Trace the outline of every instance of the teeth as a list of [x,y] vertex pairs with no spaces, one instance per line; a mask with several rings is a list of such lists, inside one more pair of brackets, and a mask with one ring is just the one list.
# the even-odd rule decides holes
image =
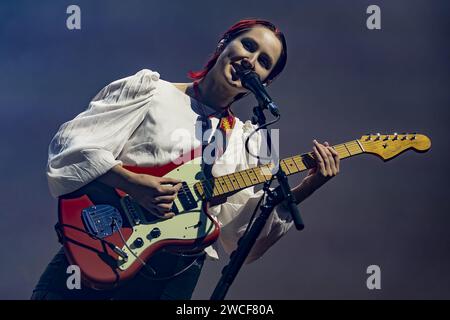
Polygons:
[[238,78],[235,73],[236,72],[233,72],[231,73],[232,77],[233,82],[234,81],[238,80]]
[[232,78],[233,82],[234,81],[238,80],[237,74],[237,70],[235,66],[235,64],[231,64],[232,68],[231,72]]

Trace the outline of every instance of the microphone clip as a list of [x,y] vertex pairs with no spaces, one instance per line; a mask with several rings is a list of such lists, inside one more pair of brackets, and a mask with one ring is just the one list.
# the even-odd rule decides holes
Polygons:
[[280,113],[277,106],[267,92],[264,85],[261,80],[259,76],[256,72],[251,69],[236,66],[237,75],[240,79],[243,87],[247,89],[253,93],[259,104],[262,109],[267,109],[271,112],[274,117],[280,117]]

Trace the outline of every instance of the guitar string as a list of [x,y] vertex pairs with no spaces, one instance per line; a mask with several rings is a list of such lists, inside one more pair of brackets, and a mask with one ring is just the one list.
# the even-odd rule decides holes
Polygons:
[[[346,158],[352,156],[363,153],[360,146],[356,140],[345,143],[333,146],[336,151],[349,154],[348,156],[344,155],[342,158]],[[210,184],[215,180],[219,178],[225,179],[225,177],[229,179],[231,175],[240,174],[244,172],[249,176],[247,173],[248,170],[253,171],[258,168],[261,168],[262,166],[257,167],[233,173],[216,178],[203,180],[195,182],[190,184],[186,183],[182,190],[185,194],[190,191],[190,187],[191,187],[197,184],[204,184],[201,182],[206,182]],[[296,155],[282,160],[280,161],[286,162],[286,160],[294,162],[297,171],[292,173],[298,173],[309,168],[307,167],[299,169],[297,164],[294,159],[298,158],[302,158],[306,156],[311,156],[314,154],[311,152],[304,154],[300,155]],[[216,189],[219,191],[219,195],[221,195],[241,189],[255,185],[251,182],[250,186],[240,187],[238,179],[232,180],[239,186],[238,188],[234,187],[233,183],[230,182],[229,184],[225,181],[225,186],[227,189],[231,189],[231,191],[220,192],[220,190]],[[376,141],[375,140],[369,141],[363,141],[364,145],[371,144],[378,144],[384,141],[392,141],[391,139],[387,140],[383,140]],[[257,183],[255,184],[263,183],[256,178]],[[242,178],[242,182],[246,183],[244,178]],[[224,185],[222,182],[221,186]],[[286,167],[288,166],[284,163]],[[254,172],[252,173],[256,176]],[[256,175],[260,175],[259,173]]]
[[[256,169],[264,167],[267,168],[269,167],[266,165],[264,166],[260,166],[236,172],[219,177],[211,179],[201,180],[190,184],[186,183],[181,189],[189,189],[188,187],[192,186],[199,183],[206,181],[210,181],[225,177],[229,178],[230,175],[245,173],[248,171],[253,171]],[[353,149],[358,149],[358,154],[361,153],[359,145],[354,141],[345,143],[348,144],[353,143],[353,145],[345,147],[344,145],[337,145],[333,147],[336,149],[341,149],[342,153],[346,152],[350,156],[345,156],[344,158],[354,155],[357,153],[351,154],[347,151],[348,147],[353,147]],[[302,158],[308,156],[313,156],[312,152],[303,154],[297,155],[280,160],[284,162],[289,161],[293,161],[299,171],[295,172],[296,173],[308,169],[307,167],[299,169],[294,159],[297,158]],[[256,176],[261,174],[259,173],[253,173]],[[261,182],[258,180],[259,184],[264,182]],[[227,188],[229,188],[228,184],[226,184]],[[241,180],[245,182],[244,178]],[[231,182],[230,185],[234,187]],[[239,179],[235,179],[234,182]],[[246,175],[251,177],[248,174]],[[340,152],[339,150],[336,151]],[[249,179],[252,180],[252,178]]]
[[[268,168],[267,164],[264,166],[259,166],[254,168],[250,168],[245,170],[239,171],[212,179],[207,179],[198,181],[194,183],[189,184],[187,183],[181,188],[179,189],[190,189],[187,187],[189,187],[201,182],[208,181],[217,180],[218,178],[222,178],[227,177],[228,179],[230,175],[246,173],[249,171],[255,171],[255,169],[261,168],[263,167]],[[295,163],[294,159],[295,158],[301,158],[307,156],[307,155],[312,156],[312,153],[308,153],[306,154],[299,155],[293,156],[282,160],[280,161],[286,162],[286,160],[292,160],[296,165],[296,166],[299,171],[295,172],[296,173],[308,169],[307,167],[299,169],[297,164]],[[256,176],[261,174],[252,172]],[[234,179],[233,182],[237,181],[239,179]],[[245,182],[245,178],[241,178],[243,179],[241,180]],[[345,147],[342,147],[343,150],[346,150]],[[264,182],[261,182],[258,180],[259,184]],[[335,146],[335,148],[339,147],[340,146]],[[248,179],[252,180],[252,177]],[[227,184],[225,185],[229,188]],[[232,186],[232,183],[229,184]],[[250,177],[248,174],[246,175]],[[359,146],[358,149],[360,149]]]
[[[189,197],[188,192],[191,192],[191,187],[199,184],[203,187],[205,183],[209,184],[211,186],[213,185],[214,181],[220,178],[225,179],[225,177],[229,179],[231,175],[241,174],[245,173],[250,179],[250,181],[253,180],[247,172],[249,172],[256,176],[257,183],[251,183],[249,186],[241,187],[238,179],[230,180],[229,185],[225,180],[225,184],[219,184],[225,192],[221,192],[217,187],[218,195],[222,195],[252,186],[263,182],[259,181],[260,172],[255,174],[254,170],[265,166],[258,166],[258,167],[247,169],[215,178],[202,180],[193,183],[181,182],[185,184],[180,189],[183,194],[187,197]],[[343,158],[350,157],[364,152],[358,142],[360,140],[355,140],[333,146],[334,149],[340,153],[344,154]],[[297,171],[292,173],[297,173],[307,170],[309,167],[300,168],[294,159],[301,159],[307,156],[312,157],[314,153],[310,152],[304,154],[292,156],[281,160],[287,169],[286,161],[292,161],[295,165]],[[385,139],[379,141],[375,140],[365,141],[361,141],[366,145],[379,144],[385,141],[393,141],[392,139],[384,140]],[[241,177],[245,185],[247,184],[246,179]],[[211,190],[213,195],[215,194],[214,186]],[[238,186],[238,188],[234,187],[233,182],[235,182]],[[227,191],[222,187],[224,186],[231,191]],[[398,135],[400,141],[402,140]],[[218,184],[214,184],[215,187]],[[348,156],[345,155],[347,152]],[[211,193],[208,189],[207,191]]]
[[93,220],[97,220],[102,219],[111,215],[108,214],[108,211],[111,211],[107,208],[106,208],[101,212],[97,212],[93,215],[90,215]]

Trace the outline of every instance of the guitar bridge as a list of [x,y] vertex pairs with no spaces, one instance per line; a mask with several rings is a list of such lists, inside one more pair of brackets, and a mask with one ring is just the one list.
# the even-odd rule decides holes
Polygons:
[[122,227],[122,218],[119,211],[115,207],[108,205],[95,205],[82,210],[82,219],[88,233],[94,237],[102,239],[109,236],[118,231],[118,229]]

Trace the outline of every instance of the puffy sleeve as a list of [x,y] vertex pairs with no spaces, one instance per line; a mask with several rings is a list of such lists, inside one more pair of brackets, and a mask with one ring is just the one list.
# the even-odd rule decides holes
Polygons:
[[86,110],[71,120],[61,125],[56,134],[50,142],[47,167],[47,175],[50,192],[55,197],[72,192],[94,180],[105,173],[118,164],[123,164],[117,158],[127,141],[143,120],[148,110],[160,74],[147,69],[144,69],[131,76],[112,82],[101,90],[93,99]]
[[[220,239],[222,246],[226,253],[230,254],[237,248],[237,242],[244,233],[247,227],[249,220],[255,209],[263,194],[262,190],[255,193],[254,188],[250,187],[228,197],[227,202],[217,206],[219,220],[222,224]],[[247,258],[246,263],[249,263],[259,258],[276,242],[289,230],[293,223],[289,211],[285,208],[283,204],[279,204],[272,212],[265,226]],[[247,154],[243,146],[242,154],[244,158],[241,162],[242,166],[237,170],[241,170],[257,166],[257,162],[254,158]],[[260,154],[261,144],[261,135],[256,134],[250,139],[249,148],[252,154]],[[243,141],[253,129],[254,126],[248,121],[243,125]],[[257,211],[256,217],[260,214]]]

